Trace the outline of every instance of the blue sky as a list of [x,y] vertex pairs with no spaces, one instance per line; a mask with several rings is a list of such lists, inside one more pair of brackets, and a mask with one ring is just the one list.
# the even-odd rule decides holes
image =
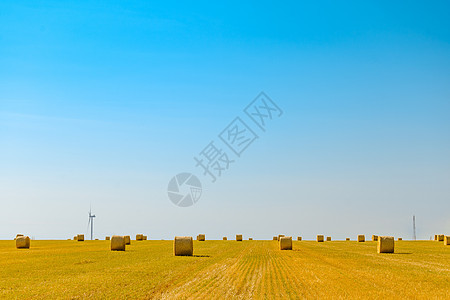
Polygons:
[[[169,239],[176,235],[195,235],[202,232],[213,238],[239,233],[256,238],[269,238],[278,232],[308,238],[321,234],[342,238],[362,233],[411,237],[411,217],[416,214],[419,238],[428,239],[432,234],[449,232],[450,186],[450,34],[449,5],[443,2],[431,5],[420,2],[394,3],[389,2],[305,3],[238,2],[185,4],[176,2],[118,1],[111,2],[5,1],[0,4],[0,226],[0,238],[9,238],[20,232],[39,238],[66,238],[86,230],[88,209],[91,204],[96,215],[96,235],[147,233],[150,238]],[[283,109],[283,116],[272,122],[266,132],[255,130],[260,138],[213,184],[195,166],[193,158],[237,116],[245,117],[243,110],[262,90]],[[179,172],[193,172],[203,183],[203,194],[198,203],[188,208],[176,207],[167,198],[167,183]]]

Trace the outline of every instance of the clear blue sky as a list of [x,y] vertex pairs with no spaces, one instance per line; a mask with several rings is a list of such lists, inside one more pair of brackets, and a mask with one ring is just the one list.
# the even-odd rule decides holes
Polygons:
[[[211,239],[243,232],[245,237],[268,238],[278,233],[312,238],[317,234],[331,235],[336,238],[354,237],[358,234],[385,234],[412,238],[411,217],[416,214],[419,238],[426,239],[437,233],[450,233],[450,25],[449,3],[372,1],[303,3],[237,2],[183,4],[178,2],[120,1],[1,1],[0,11],[0,238],[10,238],[19,232],[38,238],[67,238],[86,230],[89,205],[96,214],[96,235],[146,233],[150,238],[169,239],[176,235],[193,235],[205,232]],[[195,165],[193,158],[237,116],[245,117],[242,109],[262,91],[266,92],[285,113],[272,122],[266,132],[255,130],[259,137],[214,184],[210,182]],[[193,172],[203,183],[203,194],[198,203],[188,208],[177,207],[167,198],[167,183],[178,172]]]

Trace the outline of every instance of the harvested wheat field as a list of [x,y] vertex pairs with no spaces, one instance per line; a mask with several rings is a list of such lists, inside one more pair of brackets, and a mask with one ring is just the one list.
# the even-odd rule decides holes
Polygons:
[[194,256],[173,256],[173,241],[150,241],[146,243],[133,243],[127,247],[127,251],[110,251],[110,241],[88,241],[81,243],[70,241],[38,241],[32,241],[31,249],[15,249],[15,241],[0,241],[0,298],[133,298],[177,299],[210,297],[247,299],[252,298],[336,298],[340,297],[353,298],[445,298],[448,293],[450,278],[450,249],[442,244],[430,241],[404,241],[395,244],[395,254],[377,254],[377,242],[364,243],[339,241],[331,243],[319,243],[311,241],[293,241],[293,251],[280,251],[278,242],[268,241],[244,241],[240,243],[224,243],[220,241],[194,242]]

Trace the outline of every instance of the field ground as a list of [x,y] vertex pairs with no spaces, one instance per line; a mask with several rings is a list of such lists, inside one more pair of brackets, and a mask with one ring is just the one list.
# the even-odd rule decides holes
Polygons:
[[433,298],[437,299],[450,298],[450,247],[434,241],[396,241],[395,254],[376,254],[376,242],[335,241],[322,243],[310,241],[294,242],[294,251],[279,251],[277,241],[237,241],[218,241],[194,242],[194,257],[173,257],[173,241],[133,241],[126,252],[109,252],[109,241],[33,241],[29,250],[15,249],[15,241],[0,241],[0,298],[155,298],[159,299],[214,298],[244,299],[303,298]]

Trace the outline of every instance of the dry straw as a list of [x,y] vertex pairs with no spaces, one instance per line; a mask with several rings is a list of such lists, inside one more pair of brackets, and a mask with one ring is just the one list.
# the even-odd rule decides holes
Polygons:
[[226,242],[227,238],[228,237],[223,237],[223,241],[224,239]]
[[273,236],[273,240],[276,241],[278,241],[278,237],[277,236]]
[[329,241],[331,241],[331,237],[329,236],[327,236],[326,240]]
[[106,235],[105,240],[110,240],[110,238],[111,237],[107,236]]
[[124,236],[125,243],[126,245],[130,245],[131,243],[131,239],[129,235],[125,235],[127,236]]
[[365,242],[365,235],[358,235],[357,240],[359,242]]
[[394,253],[394,237],[388,236],[379,236],[378,239],[377,252],[380,253]]
[[450,236],[444,236],[444,245],[450,245]]
[[205,234],[199,234],[198,237],[198,241],[205,241]]
[[17,234],[15,238],[14,239],[15,241],[18,237],[23,236],[25,235],[21,234]]
[[297,239],[297,241],[302,241],[302,237],[300,236],[298,236]]
[[434,241],[437,241],[438,239],[438,235],[435,234],[434,237]]
[[25,236],[21,235],[23,236],[18,236],[16,239],[16,248],[21,249],[29,249],[30,247],[30,238],[27,236]]
[[236,241],[242,241],[243,239],[243,238],[242,234],[237,234],[236,237]]
[[84,241],[84,234],[78,234],[77,237],[77,241]]
[[398,241],[402,241],[402,237],[400,237],[399,236]]
[[136,241],[142,241],[144,237],[144,235],[142,234],[137,234],[136,237]]
[[346,241],[350,241],[350,237],[349,239],[347,236]]
[[322,235],[317,235],[317,242],[324,242],[324,236]]
[[174,255],[177,256],[192,256],[193,254],[193,238],[191,237],[184,236],[182,237],[175,237],[174,242]]
[[378,241],[378,236],[376,235],[372,235],[372,241]]
[[148,238],[145,234],[143,237],[143,240],[145,240],[145,242]]
[[438,235],[438,241],[444,241],[444,235],[442,234],[440,235]]
[[280,238],[286,236],[284,234],[280,234],[279,236],[278,234],[277,240],[280,241]]
[[123,236],[113,235],[111,239],[111,250],[114,251],[125,251],[126,243],[125,237]]
[[249,238],[249,240],[253,240],[253,238]]
[[280,250],[292,250],[292,237],[288,236],[290,237],[281,237],[280,240],[279,244],[280,246]]

